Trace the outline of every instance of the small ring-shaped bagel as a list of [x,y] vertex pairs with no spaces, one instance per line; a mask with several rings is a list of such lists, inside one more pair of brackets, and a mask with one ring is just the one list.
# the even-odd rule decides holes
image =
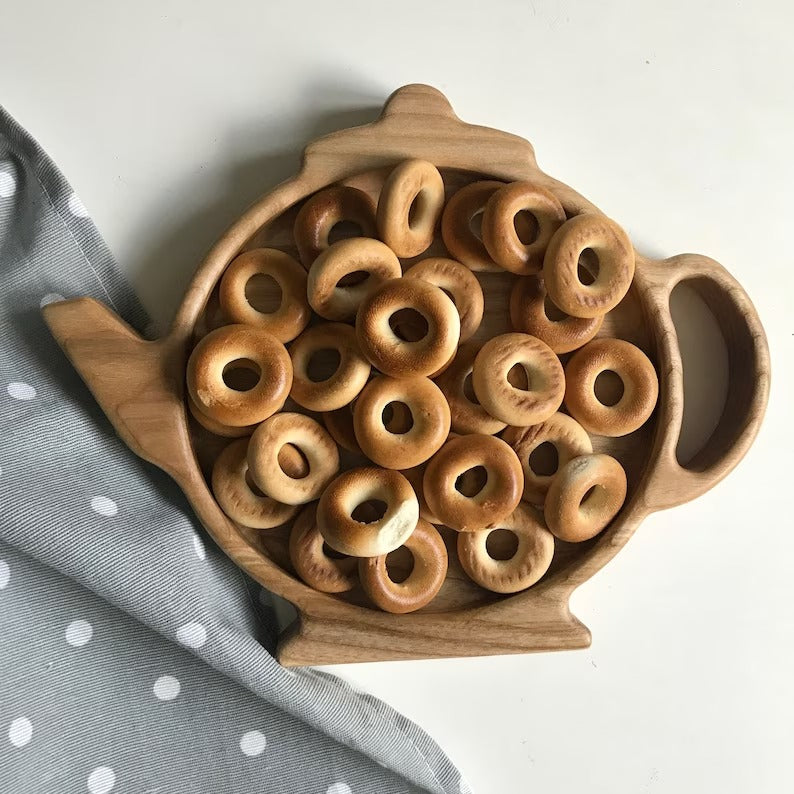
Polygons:
[[[397,471],[374,467],[349,469],[333,480],[323,493],[318,504],[317,517],[318,528],[329,546],[340,553],[358,557],[376,557],[390,552],[402,545],[414,529],[419,518],[419,510],[417,498],[407,479]],[[357,507],[371,500],[383,501],[386,506],[383,516],[375,521],[364,523],[352,517]]]
[[476,332],[482,319],[484,304],[483,292],[479,282],[473,272],[454,260],[438,257],[430,257],[419,262],[413,266],[404,274],[404,278],[417,278],[432,284],[442,289],[451,297],[460,317],[460,342],[465,342]]
[[[542,422],[555,413],[561,405],[565,388],[563,369],[558,358],[546,344],[537,338],[522,333],[509,333],[494,337],[484,344],[474,360],[472,382],[478,400],[488,413],[509,425],[528,426]],[[528,389],[521,389],[512,385],[508,379],[508,374],[515,365],[521,366],[526,374]]]
[[[536,274],[542,269],[545,251],[553,235],[566,219],[565,211],[557,198],[545,188],[527,181],[519,181],[506,185],[495,192],[487,202],[482,218],[482,241],[491,258],[504,269],[520,275]],[[517,217],[520,212],[528,212],[534,220],[533,239],[528,242],[522,241],[516,225]]]
[[[451,438],[427,464],[423,480],[424,495],[431,512],[439,518],[442,523],[460,532],[468,532],[496,526],[514,510],[521,499],[523,475],[521,465],[514,451],[503,441],[492,436],[474,434]],[[486,474],[486,481],[480,491],[471,496],[464,495],[455,487],[459,477],[469,470],[479,466],[484,467]]]
[[[422,280],[401,278],[386,282],[367,296],[362,302],[356,320],[356,333],[361,350],[373,365],[382,372],[393,377],[428,376],[443,368],[453,356],[460,336],[460,320],[454,302],[439,288]],[[407,341],[399,337],[389,323],[391,316],[404,309],[411,309],[419,313],[427,323],[427,333],[416,341]]]
[[355,436],[353,421],[353,414],[354,404],[351,403],[333,411],[323,413],[322,417],[325,427],[338,445],[349,452],[362,455],[362,451]]
[[[592,453],[593,449],[591,441],[585,430],[573,419],[568,415],[558,412],[540,424],[527,427],[508,427],[500,437],[513,448],[521,462],[524,474],[524,486],[523,499],[531,503],[542,505],[547,491],[557,471],[573,458]],[[557,460],[556,467],[548,473],[539,473],[533,468],[531,460],[532,452],[545,443],[552,445],[556,451]]]
[[222,424],[205,415],[196,405],[188,393],[187,398],[188,408],[191,415],[196,422],[207,431],[215,435],[228,438],[239,438],[251,435],[257,426],[256,424],[246,426],[236,427]]
[[[308,302],[317,314],[328,320],[337,321],[348,321],[354,318],[362,300],[384,281],[401,277],[401,266],[397,257],[388,246],[378,240],[366,238],[350,238],[334,243],[317,257],[311,266],[308,274],[307,287]],[[350,285],[339,285],[343,279],[356,273],[364,273],[367,277]]]
[[359,576],[363,589],[372,602],[384,611],[397,614],[404,614],[415,611],[427,605],[436,596],[444,582],[448,566],[448,556],[445,544],[438,530],[427,522],[420,519],[411,535],[402,544],[412,553],[413,567],[407,578],[401,582],[395,582],[390,578],[386,563],[386,555],[358,560]]
[[303,581],[315,590],[327,593],[338,593],[350,591],[357,584],[357,559],[350,557],[335,558],[328,555],[323,548],[324,542],[316,523],[316,505],[307,505],[294,521],[289,538],[289,556],[295,570]]
[[247,453],[248,439],[239,439],[228,445],[217,458],[212,471],[212,489],[219,506],[230,519],[244,526],[257,529],[266,529],[282,525],[297,513],[299,507],[279,502],[250,485],[247,477],[248,469]]
[[[282,343],[286,343],[300,334],[308,324],[311,314],[306,295],[307,279],[305,270],[297,261],[284,252],[270,248],[260,248],[239,254],[227,267],[220,282],[219,299],[223,311],[232,322],[257,326],[270,333]],[[280,304],[275,311],[268,313],[257,310],[249,298],[249,291],[256,289],[256,282],[251,280],[259,276],[269,276],[278,284],[281,294]]]
[[[444,395],[434,382],[424,377],[396,379],[385,376],[380,376],[373,379],[363,390],[356,401],[354,412],[354,431],[359,444],[365,455],[377,464],[389,469],[406,469],[418,465],[431,457],[445,443],[450,427],[450,410]],[[391,403],[402,404],[406,406],[410,416],[410,427],[404,431],[393,432],[383,423],[383,410]]]
[[451,256],[473,271],[484,272],[501,272],[502,268],[493,261],[481,239],[472,231],[471,224],[474,217],[483,212],[488,201],[498,189],[503,188],[506,183],[488,180],[475,182],[461,188],[448,200],[442,216],[441,228],[443,241]]
[[[186,376],[188,393],[202,413],[221,424],[240,427],[259,423],[281,409],[289,393],[292,379],[292,364],[285,347],[273,336],[260,328],[237,324],[216,329],[200,340],[189,357]],[[245,362],[242,368],[258,370],[259,379],[252,388],[242,391],[229,387],[224,380],[224,373],[228,366],[236,362]]]
[[395,167],[384,182],[378,201],[377,214],[377,225],[380,238],[401,258],[409,258],[420,255],[432,244],[436,226],[444,205],[445,193],[443,180],[437,168],[431,163],[421,160],[407,160]]
[[[636,346],[624,340],[601,338],[592,341],[572,356],[565,368],[565,403],[571,415],[590,433],[612,437],[627,435],[642,426],[652,414],[658,398],[658,379],[653,365],[647,356]],[[605,405],[596,397],[595,386],[598,376],[605,371],[613,371],[622,380],[623,394],[614,405]]]
[[594,337],[601,327],[603,320],[603,314],[593,318],[578,318],[566,314],[556,307],[548,296],[542,276],[537,275],[517,279],[510,294],[510,318],[514,330],[534,336],[544,342],[557,354],[570,352],[584,345]]
[[352,223],[359,227],[358,237],[375,237],[376,233],[375,213],[376,209],[374,200],[366,193],[354,187],[342,185],[335,185],[320,191],[306,200],[296,217],[293,232],[300,259],[304,267],[308,270],[316,258],[330,246],[329,236],[334,226],[341,222]]
[[[635,254],[629,238],[623,229],[607,217],[594,213],[586,213],[574,217],[563,224],[552,237],[545,254],[543,270],[547,292],[552,300],[561,310],[574,317],[592,318],[606,313],[618,305],[629,290],[635,270]],[[598,261],[597,273],[590,273],[594,280],[586,286],[580,279],[578,270],[581,254],[588,249],[594,253]]]
[[618,513],[626,498],[627,484],[625,471],[616,459],[604,454],[594,454],[572,459],[559,470],[548,491],[544,505],[544,515],[550,531],[562,540],[570,542],[582,542],[599,534]]
[[[248,449],[248,459],[251,476],[260,489],[284,504],[304,504],[318,498],[339,469],[338,449],[333,439],[323,427],[310,417],[296,413],[279,413],[262,422],[251,437]],[[278,462],[279,452],[288,443],[298,449],[306,459],[309,471],[305,476],[295,479],[282,470]]]
[[[457,540],[458,557],[463,569],[472,580],[489,591],[506,594],[522,591],[537,583],[550,567],[555,549],[554,536],[547,528],[541,515],[531,507],[521,503],[512,514],[498,524],[497,528],[459,534]],[[489,553],[487,547],[488,538],[495,529],[507,530],[513,533],[517,541],[517,547],[510,559],[495,559]]]
[[[289,351],[293,369],[293,378],[290,396],[300,405],[312,411],[327,412],[341,408],[355,399],[368,380],[371,369],[370,363],[361,353],[354,330],[350,325],[339,323],[322,323],[306,330],[292,344]],[[335,371],[323,380],[316,381],[308,374],[308,368],[313,356],[327,350],[336,351],[339,356],[339,363]]]
[[[452,430],[460,434],[476,433],[490,435],[497,433],[505,428],[506,423],[492,417],[479,402],[472,401],[466,391],[466,380],[472,372],[475,358],[483,345],[479,342],[470,341],[460,346],[454,359],[441,375],[436,378],[436,382],[444,394],[449,404]],[[476,395],[470,395],[476,400]]]

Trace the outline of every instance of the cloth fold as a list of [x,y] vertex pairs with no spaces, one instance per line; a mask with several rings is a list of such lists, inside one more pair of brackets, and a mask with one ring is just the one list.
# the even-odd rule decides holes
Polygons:
[[3,650],[0,666],[0,716],[8,726],[8,740],[0,748],[0,790],[32,792],[258,791],[348,794],[424,791],[438,793],[469,791],[452,762],[424,731],[381,701],[353,689],[335,677],[309,669],[284,670],[271,655],[276,640],[271,606],[255,584],[230,562],[203,533],[179,489],[163,473],[135,457],[118,438],[44,325],[39,308],[48,302],[85,294],[104,301],[137,330],[144,332],[149,321],[75,192],[34,140],[0,108],[0,493],[0,622]]

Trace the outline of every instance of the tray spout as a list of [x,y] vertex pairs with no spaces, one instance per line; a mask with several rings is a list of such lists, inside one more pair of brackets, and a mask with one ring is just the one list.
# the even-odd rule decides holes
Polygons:
[[182,394],[182,381],[185,368],[185,342],[172,335],[157,341],[147,341],[103,304],[91,298],[78,298],[48,305],[43,310],[44,318],[53,335],[123,440],[136,454],[160,467],[179,481],[185,473],[185,462],[191,460],[190,442],[186,432]]

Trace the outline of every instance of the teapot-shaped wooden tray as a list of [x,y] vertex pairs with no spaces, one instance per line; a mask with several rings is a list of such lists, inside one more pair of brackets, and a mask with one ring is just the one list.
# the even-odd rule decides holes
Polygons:
[[[530,652],[587,647],[591,633],[569,610],[570,593],[612,559],[648,513],[683,503],[707,491],[738,463],[754,439],[766,407],[769,385],[769,356],[764,332],[753,306],[743,289],[715,260],[691,253],[656,261],[638,254],[634,285],[620,305],[607,315],[599,336],[619,336],[640,346],[656,365],[661,387],[657,410],[643,428],[623,438],[594,438],[594,449],[615,455],[627,471],[629,487],[626,504],[602,535],[579,545],[558,542],[552,567],[535,587],[508,597],[485,592],[468,580],[457,562],[449,530],[450,570],[441,592],[428,607],[408,615],[389,614],[370,608],[360,594],[326,595],[307,587],[291,570],[286,549],[287,529],[253,530],[236,525],[220,510],[207,483],[206,458],[218,444],[197,432],[186,411],[184,382],[186,358],[197,335],[212,324],[211,312],[217,284],[225,267],[241,251],[265,245],[295,253],[291,226],[301,201],[325,186],[338,182],[357,186],[376,196],[388,170],[404,158],[428,159],[441,169],[449,193],[474,179],[533,180],[557,194],[569,216],[598,209],[573,190],[539,170],[531,143],[511,134],[462,122],[439,91],[424,85],[408,85],[393,93],[376,122],[323,137],[306,147],[301,172],[260,199],[221,237],[197,270],[166,337],[146,342],[105,306],[91,298],[79,298],[47,306],[43,311],[50,329],[120,435],[135,453],[166,471],[181,487],[203,525],[229,557],[262,585],[295,605],[299,616],[279,640],[278,657],[284,665],[296,665]],[[684,408],[682,360],[668,302],[672,289],[683,281],[696,290],[714,314],[727,344],[729,367],[728,396],[715,431],[700,452],[683,467],[675,456]],[[514,275],[479,273],[486,297],[486,313],[478,336],[485,338],[507,330],[507,297]],[[445,253],[439,240],[428,253]]]

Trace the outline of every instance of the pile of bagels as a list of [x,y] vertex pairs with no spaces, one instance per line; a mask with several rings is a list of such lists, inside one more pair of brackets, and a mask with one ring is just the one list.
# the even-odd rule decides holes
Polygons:
[[[496,593],[515,593],[536,584],[551,567],[556,539],[572,543],[590,540],[605,529],[623,506],[627,490],[626,472],[614,457],[594,453],[591,436],[623,436],[640,428],[650,418],[658,398],[658,375],[645,353],[626,340],[596,337],[604,318],[625,296],[634,278],[634,250],[624,230],[597,212],[568,216],[554,193],[533,182],[474,181],[447,197],[441,173],[430,162],[411,160],[398,164],[386,178],[377,200],[353,186],[333,185],[307,198],[295,218],[294,237],[299,259],[274,248],[247,249],[228,264],[219,283],[218,298],[224,323],[200,338],[189,357],[186,375],[189,413],[206,431],[231,440],[215,460],[210,483],[219,507],[238,525],[263,530],[290,524],[289,556],[296,575],[319,592],[342,593],[360,586],[373,605],[396,614],[422,609],[438,594],[447,575],[449,549],[437,527],[454,529],[459,565],[476,584]],[[478,273],[505,272],[515,275],[508,306],[486,307]],[[281,295],[277,308],[266,312],[249,297],[251,280],[265,275],[276,281]],[[485,309],[508,314],[513,331],[474,342]],[[620,377],[622,396],[608,406],[596,396],[596,378],[608,370]],[[392,578],[386,557],[402,546],[409,550],[414,564],[402,582]],[[508,559],[495,559],[486,543],[494,530],[508,530],[515,539]],[[329,242],[340,223],[355,224],[360,235]],[[448,255],[423,257],[439,229]],[[243,369],[250,382],[234,383],[228,373]],[[534,455],[542,447],[552,456],[540,467]],[[583,254],[592,264],[583,275]]]

